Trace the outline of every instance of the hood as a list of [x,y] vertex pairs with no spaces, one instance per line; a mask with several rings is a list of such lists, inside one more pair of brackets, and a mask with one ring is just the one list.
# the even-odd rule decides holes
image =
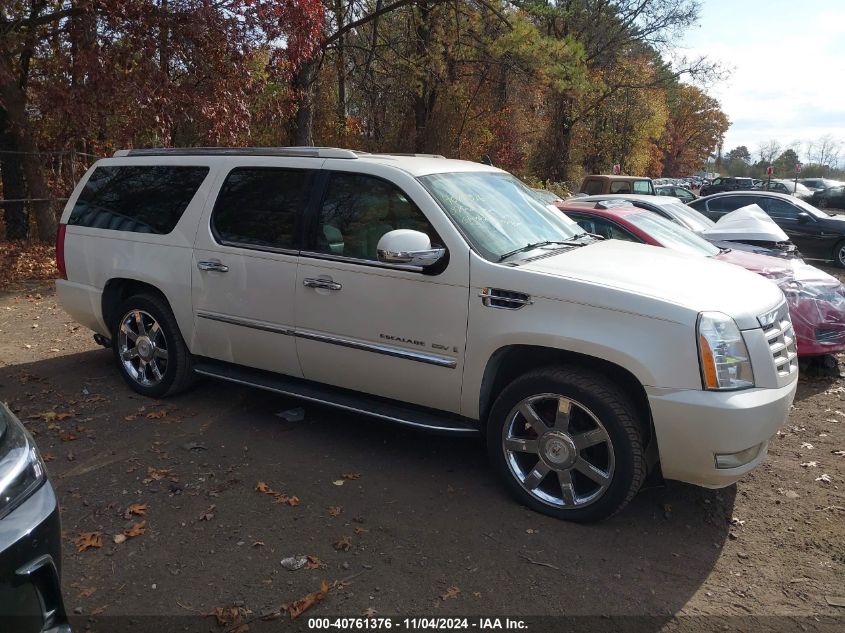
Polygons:
[[746,240],[776,242],[785,242],[789,241],[787,234],[755,203],[726,214],[717,221],[716,225],[703,231],[702,235],[711,240],[742,241]]
[[788,259],[770,256],[753,252],[731,249],[732,250],[722,252],[714,256],[715,259],[735,265],[765,276],[785,276],[793,274],[793,266],[792,262],[801,260]]
[[585,289],[582,296],[573,296],[574,289],[558,283],[543,284],[534,291],[551,298],[579,301],[613,309],[632,311],[664,319],[666,314],[649,314],[648,299],[676,305],[696,313],[703,311],[718,311],[733,317],[741,329],[759,328],[757,317],[772,309],[784,300],[777,286],[756,274],[733,265],[711,259],[646,245],[615,240],[606,240],[521,264],[519,269],[549,276],[593,284],[599,288],[622,290],[624,294]]

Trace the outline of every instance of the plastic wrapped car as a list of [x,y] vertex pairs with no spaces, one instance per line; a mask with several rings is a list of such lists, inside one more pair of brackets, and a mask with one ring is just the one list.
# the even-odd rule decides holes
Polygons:
[[[693,232],[648,211],[632,206],[616,206],[593,208],[587,203],[573,202],[558,207],[567,215],[578,222],[585,230],[609,238],[640,242],[707,256],[740,266],[770,279],[780,287],[787,300],[796,336],[799,356],[815,356],[845,351],[845,288],[836,278],[798,259],[777,258],[728,248],[719,248]],[[755,229],[751,223],[746,227],[749,231]]]

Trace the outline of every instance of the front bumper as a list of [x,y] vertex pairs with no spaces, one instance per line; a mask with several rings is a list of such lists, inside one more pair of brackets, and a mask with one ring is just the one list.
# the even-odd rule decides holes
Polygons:
[[[793,380],[789,385],[774,389],[753,389],[733,392],[663,389],[650,387],[646,389],[653,419],[663,477],[711,488],[725,487],[735,482],[762,462],[767,453],[767,442],[786,420],[796,391],[797,381]],[[735,468],[716,468],[716,455],[729,455],[746,451],[754,447],[759,447],[746,456],[749,461]]]
[[56,496],[50,482],[46,481],[41,487],[0,521],[0,630],[18,633],[70,633],[60,589],[60,572],[61,530]]

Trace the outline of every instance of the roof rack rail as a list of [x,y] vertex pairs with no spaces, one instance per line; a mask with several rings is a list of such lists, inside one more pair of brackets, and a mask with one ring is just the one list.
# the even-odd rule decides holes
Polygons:
[[112,156],[117,157],[181,156],[268,156],[301,157],[353,159],[359,158],[355,151],[346,149],[322,147],[306,147],[253,147],[237,148],[213,147],[161,148],[118,150]]
[[435,158],[442,159],[446,157],[440,154],[420,153],[410,153],[388,152],[374,152],[369,155],[382,156],[414,157],[431,158]]

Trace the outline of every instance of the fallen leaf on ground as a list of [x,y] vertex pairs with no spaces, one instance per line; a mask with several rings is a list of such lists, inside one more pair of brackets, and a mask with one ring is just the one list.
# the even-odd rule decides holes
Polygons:
[[254,547],[260,547],[265,545],[266,544],[262,541],[256,541],[251,545]]
[[334,542],[333,545],[334,549],[338,551],[348,551],[351,549],[352,545],[351,537],[347,536],[343,536]]
[[51,453],[46,453],[42,455],[42,458],[44,462],[50,462],[55,460],[55,456]]
[[145,417],[149,419],[160,419],[166,417],[168,414],[167,410],[162,409],[148,412]]
[[116,544],[121,544],[125,542],[126,542],[127,538],[124,534],[120,533],[122,534],[115,534],[113,538],[113,542]]
[[161,469],[150,467],[148,467],[147,474],[148,478],[144,480],[144,483],[148,483],[150,481],[159,481],[164,479],[170,475],[170,469]]
[[216,509],[216,505],[212,505],[197,519],[200,521],[209,521],[214,518],[214,510]]
[[340,506],[329,506],[327,509],[329,516],[335,517],[342,513],[342,507]]
[[131,538],[139,536],[145,533],[145,521],[142,521],[138,523],[134,523],[128,528],[124,529],[123,533],[127,538]]
[[300,599],[288,604],[282,605],[282,611],[288,614],[292,621],[309,609],[323,600],[330,590],[330,586],[328,582],[323,580],[319,591],[310,593]]
[[62,442],[68,442],[77,440],[78,436],[74,433],[70,431],[66,431],[61,433],[59,437]]
[[132,421],[136,419],[137,417],[137,415],[136,414],[132,414],[124,417],[124,420],[127,421]]
[[45,412],[38,413],[28,416],[31,419],[36,419],[40,418],[47,422],[57,421],[62,421],[68,418],[76,416],[74,411],[66,412],[47,411]]
[[332,482],[334,485],[339,486],[343,486],[345,482],[343,481],[345,480],[339,479],[341,480],[336,480]]
[[355,480],[360,479],[361,475],[360,473],[347,473],[342,475],[343,479],[350,480]]
[[801,467],[808,468],[814,468],[818,466],[818,462],[816,461],[808,461],[810,462],[805,462],[800,464]]
[[453,599],[457,597],[461,592],[461,591],[457,586],[453,586],[448,588],[446,592],[440,596],[441,600]]
[[215,617],[219,626],[225,626],[236,623],[244,617],[248,612],[242,607],[236,607],[217,607],[208,615]]
[[369,532],[369,530],[368,529],[356,526],[354,529],[355,534],[358,535]]
[[374,608],[370,607],[362,611],[362,615],[369,618],[373,618],[378,613]]
[[147,506],[148,505],[135,503],[128,506],[126,510],[123,515],[125,519],[129,519],[133,516],[146,516]]
[[315,556],[307,555],[308,562],[305,564],[304,569],[308,570],[312,569],[323,568],[327,567],[325,563]]
[[96,587],[83,587],[79,593],[79,598],[88,598],[96,592]]
[[801,447],[803,449],[811,450],[815,447],[810,443],[806,442],[802,442]]
[[102,537],[101,532],[97,531],[98,532],[82,532],[73,541],[79,553],[91,548],[102,548]]
[[822,475],[816,478],[815,481],[820,481],[826,483],[831,483],[832,481],[831,477],[827,474],[822,474]]
[[255,486],[255,490],[267,494],[275,494],[273,490],[263,481],[259,481]]
[[832,451],[832,454],[834,454],[838,456],[845,456],[845,450],[835,450],[837,451]]

